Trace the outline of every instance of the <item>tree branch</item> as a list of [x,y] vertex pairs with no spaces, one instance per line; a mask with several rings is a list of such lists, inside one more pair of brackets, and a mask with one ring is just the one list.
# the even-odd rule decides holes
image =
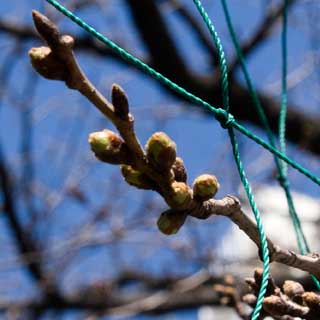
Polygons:
[[[122,172],[127,182],[139,188],[156,190],[160,193],[171,209],[163,213],[158,220],[158,226],[164,233],[171,234],[177,232],[184,222],[188,215],[200,219],[206,219],[213,215],[222,215],[231,219],[260,249],[260,240],[256,224],[246,215],[241,210],[239,200],[231,195],[220,200],[210,199],[216,192],[219,186],[215,177],[203,175],[201,180],[194,182],[193,191],[186,183],[186,175],[183,171],[184,167],[181,158],[177,163],[175,146],[168,137],[158,133],[153,135],[147,143],[146,155],[135,134],[132,115],[128,114],[129,108],[127,98],[121,88],[115,85],[112,93],[113,105],[98,91],[81,70],[72,51],[73,39],[69,36],[62,36],[56,27],[49,19],[33,10],[33,18],[38,31],[48,44],[50,48],[34,48],[30,50],[31,61],[36,70],[46,78],[64,81],[69,88],[77,90],[81,93],[94,105],[115,125],[123,139],[124,143],[112,132],[95,133],[90,142],[92,148],[99,159],[105,162],[120,164],[131,164],[131,170],[126,165]],[[271,261],[275,261],[311,273],[320,279],[320,255],[302,256],[291,251],[283,250],[268,240]],[[151,157],[152,144],[161,141],[165,140],[165,148],[160,152],[158,148],[157,154],[162,154],[161,161]],[[105,138],[111,139],[110,143],[105,143]]]

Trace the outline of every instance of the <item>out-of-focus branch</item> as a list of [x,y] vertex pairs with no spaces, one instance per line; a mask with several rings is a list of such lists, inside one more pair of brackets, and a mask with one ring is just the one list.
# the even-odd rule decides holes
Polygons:
[[207,34],[199,23],[199,22],[191,12],[182,4],[181,4],[179,0],[170,0],[169,2],[175,10],[178,15],[190,26],[197,36],[199,40],[199,42],[208,52],[211,57],[212,65],[216,67],[219,63],[219,57],[217,51],[208,35]]
[[[213,290],[209,282],[215,282],[218,280],[211,277],[210,273],[204,270],[200,270],[199,272],[181,279],[167,278],[153,278],[148,275],[139,274],[136,280],[136,273],[118,278],[117,283],[111,283],[111,284],[99,282],[77,290],[68,296],[62,296],[58,297],[54,300],[46,300],[40,301],[31,300],[20,303],[7,304],[4,302],[0,302],[0,310],[16,309],[29,310],[40,312],[51,310],[92,310],[101,311],[101,314],[125,317],[133,316],[139,314],[161,314],[177,310],[194,308],[203,305],[217,305],[218,302],[217,295]],[[121,285],[125,285],[125,281],[132,281],[132,279],[143,285],[143,287],[139,287],[139,292],[135,292],[129,295],[117,290]],[[151,287],[153,289],[152,294],[150,291]]]
[[109,294],[98,288],[94,288],[83,293],[79,292],[80,296],[76,297],[60,297],[59,299],[48,301],[28,301],[24,303],[0,303],[0,311],[7,310],[30,310],[41,313],[50,310],[92,310],[99,311],[105,315],[113,315],[121,316],[125,318],[139,314],[146,314],[159,315],[174,311],[196,308],[205,305],[219,305],[219,301],[216,294],[213,290],[211,286],[202,286],[183,292],[173,292],[169,289],[150,295],[150,291],[142,292],[128,296],[119,294],[115,295]]
[[[282,287],[282,289],[277,286],[271,277],[270,277],[267,289],[266,296],[263,301],[263,308],[262,319],[269,316],[273,317],[275,319],[281,319],[292,320],[296,319],[315,320],[319,318],[320,307],[320,296],[313,292],[305,292],[304,288],[299,282],[291,281],[285,281]],[[253,278],[247,278],[246,281],[250,288],[250,293],[242,297],[243,302],[252,307],[255,305],[259,292],[259,288],[261,284],[263,271],[260,269],[256,269]]]
[[[284,8],[284,4],[282,3],[278,5],[271,7],[251,37],[241,45],[241,49],[244,57],[248,56],[258,49],[264,42],[272,32],[272,31],[275,26],[279,21],[282,16]],[[236,57],[230,64],[229,70],[231,75],[239,65],[240,61]],[[296,0],[287,0],[287,6],[288,8],[294,4],[295,4]]]
[[[187,69],[182,57],[179,53],[170,33],[167,25],[163,18],[159,9],[155,1],[145,0],[136,1],[134,0],[126,0],[131,12],[133,20],[139,32],[142,39],[147,47],[151,59],[151,63],[155,69],[179,83],[181,82],[181,76],[176,77],[174,72],[171,70],[176,70],[178,74],[183,77],[187,77]],[[166,59],[162,59],[165,55]]]
[[[288,280],[284,282],[281,290],[270,275],[265,297],[263,300],[263,307],[259,319],[263,319],[270,318],[278,320],[293,320],[297,318],[307,320],[315,320],[319,318],[319,310],[320,296],[313,292],[305,292],[304,288],[299,282]],[[244,294],[237,288],[233,279],[229,277],[225,277],[225,284],[218,284],[214,285],[214,290],[219,294],[221,303],[229,306],[233,308],[243,320],[249,320],[252,316],[252,311],[256,304],[262,279],[263,269],[256,269],[253,278],[247,278],[246,281],[249,287],[249,291]]]
[[[16,189],[13,182],[14,177],[11,174],[10,167],[7,165],[0,144],[0,191],[3,197],[2,211],[5,213],[9,224],[9,228],[12,233],[18,249],[19,258],[23,260],[26,255],[35,253],[36,251],[39,255],[39,259],[28,264],[26,268],[30,274],[36,281],[39,287],[44,290],[44,292],[48,294],[53,288],[51,281],[46,273],[42,270],[42,262],[39,249],[35,244],[31,236],[27,233],[19,219],[18,213],[16,209],[15,198]],[[0,74],[0,77],[2,85],[0,92],[0,100],[1,100],[5,91],[14,63],[12,63],[17,57],[20,52],[20,47],[18,43],[8,54],[7,58],[4,59]]]
[[[4,212],[5,212],[10,225],[10,228],[13,234],[16,241],[19,252],[22,256],[27,255],[33,252],[39,252],[38,248],[35,245],[30,236],[25,232],[20,223],[18,219],[18,215],[15,208],[13,196],[14,192],[10,179],[9,172],[8,168],[5,165],[1,157],[0,166],[0,185],[4,200]],[[27,268],[32,276],[45,291],[52,290],[51,284],[47,274],[42,270],[41,263],[41,256],[37,260],[27,264]]]

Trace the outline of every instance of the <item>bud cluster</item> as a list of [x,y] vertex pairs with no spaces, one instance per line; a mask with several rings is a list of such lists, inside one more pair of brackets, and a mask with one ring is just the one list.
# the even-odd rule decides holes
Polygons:
[[[167,189],[162,193],[171,209],[162,213],[158,220],[157,225],[160,231],[165,234],[169,235],[177,233],[185,221],[187,216],[186,212],[189,207],[192,200],[199,202],[207,201],[215,195],[220,187],[216,177],[212,175],[206,174],[201,175],[194,180],[193,186],[193,190],[187,185],[187,173],[182,159],[177,156],[176,143],[172,141],[168,135],[163,132],[155,132],[148,140],[145,147],[147,163],[155,170],[162,174],[168,185]],[[98,159],[104,162],[121,165],[121,173],[127,183],[140,189],[155,190],[162,190],[153,179],[145,173],[135,168],[130,158],[129,152],[125,142],[115,132],[108,130],[91,133],[89,137],[89,142],[92,150]],[[113,91],[113,101],[118,105],[119,111],[124,115],[128,113],[126,97],[115,87]]]

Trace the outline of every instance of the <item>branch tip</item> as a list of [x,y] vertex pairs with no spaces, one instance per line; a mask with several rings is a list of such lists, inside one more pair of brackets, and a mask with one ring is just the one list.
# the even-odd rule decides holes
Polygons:
[[47,17],[39,12],[33,9],[32,14],[34,24],[38,32],[45,41],[50,45],[50,44],[54,44],[59,42],[60,34],[58,29],[54,23]]
[[118,84],[114,83],[112,86],[111,90],[112,94],[112,102],[114,106],[115,112],[116,115],[123,120],[128,120],[129,118],[129,106],[128,99],[125,93],[125,92]]

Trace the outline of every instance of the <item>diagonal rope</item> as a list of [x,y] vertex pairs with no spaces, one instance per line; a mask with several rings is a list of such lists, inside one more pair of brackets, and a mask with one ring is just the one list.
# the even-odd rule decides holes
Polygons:
[[212,38],[218,51],[219,61],[219,65],[221,73],[222,96],[223,98],[223,107],[228,113],[230,108],[229,103],[229,92],[228,85],[229,87],[228,79],[227,64],[223,47],[220,39],[216,31],[214,26],[205,10],[200,1],[195,0],[193,1],[206,24],[208,28]]

